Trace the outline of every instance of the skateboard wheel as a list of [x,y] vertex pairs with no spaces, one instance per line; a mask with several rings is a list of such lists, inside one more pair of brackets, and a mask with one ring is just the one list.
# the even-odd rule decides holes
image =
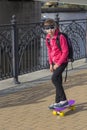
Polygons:
[[73,106],[69,109],[74,110],[75,110],[75,106]]
[[62,118],[64,116],[64,112],[60,112],[59,114]]
[[53,115],[57,115],[57,113],[54,109],[53,111]]

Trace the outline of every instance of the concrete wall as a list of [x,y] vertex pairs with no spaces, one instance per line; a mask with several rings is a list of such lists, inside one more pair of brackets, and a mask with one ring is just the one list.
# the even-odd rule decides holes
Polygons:
[[41,17],[41,3],[37,1],[38,2],[31,2],[27,1],[19,2],[13,1],[15,2],[4,1],[6,2],[2,1],[0,3],[0,24],[5,24],[10,23],[12,15],[14,15],[15,13],[17,20],[17,22],[20,23],[27,23],[36,22],[40,21]]

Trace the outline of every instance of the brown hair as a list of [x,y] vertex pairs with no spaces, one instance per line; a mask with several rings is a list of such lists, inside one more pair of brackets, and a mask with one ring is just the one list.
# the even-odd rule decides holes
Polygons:
[[52,25],[56,26],[56,22],[52,19],[47,19],[46,21],[45,19],[44,26],[48,25]]

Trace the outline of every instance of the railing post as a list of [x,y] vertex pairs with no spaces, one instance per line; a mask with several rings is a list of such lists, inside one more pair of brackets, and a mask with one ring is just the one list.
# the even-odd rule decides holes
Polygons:
[[17,32],[16,19],[15,15],[13,15],[11,21],[12,29],[11,29],[12,43],[12,57],[13,71],[13,76],[15,84],[19,84],[20,82],[18,80],[18,45],[17,36]]
[[[58,27],[59,25],[59,15],[58,11],[55,18],[57,25]],[[59,0],[57,0],[57,5],[59,5],[59,1],[58,3]]]
[[86,61],[84,62],[87,62],[87,20],[86,18],[86,43],[85,47],[86,47],[85,49],[86,53]]

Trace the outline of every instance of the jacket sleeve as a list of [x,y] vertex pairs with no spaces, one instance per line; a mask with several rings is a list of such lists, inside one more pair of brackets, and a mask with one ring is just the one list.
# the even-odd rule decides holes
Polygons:
[[47,41],[46,39],[46,43],[48,54],[48,55],[49,64],[52,64],[51,52],[52,50],[50,46],[50,44],[49,46]]
[[62,53],[60,59],[58,60],[58,64],[59,66],[63,63],[68,60],[68,54],[69,52],[66,38],[62,35],[60,35],[60,39],[61,53]]

